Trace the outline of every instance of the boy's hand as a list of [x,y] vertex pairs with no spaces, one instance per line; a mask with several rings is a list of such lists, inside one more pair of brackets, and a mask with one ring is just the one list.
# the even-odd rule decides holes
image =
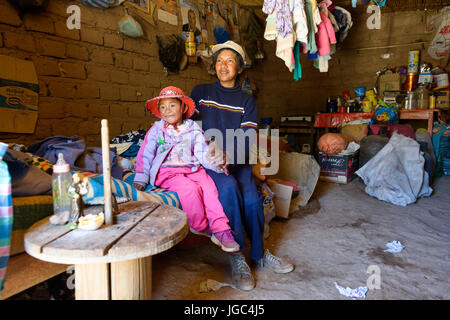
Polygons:
[[133,183],[133,187],[137,188],[136,189],[140,191],[144,191],[146,187],[147,186],[137,183]]

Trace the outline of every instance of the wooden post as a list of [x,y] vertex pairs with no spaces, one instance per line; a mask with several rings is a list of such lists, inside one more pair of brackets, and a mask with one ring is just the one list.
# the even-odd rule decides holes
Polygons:
[[105,225],[112,225],[112,202],[111,179],[110,154],[109,132],[107,119],[102,119],[101,124],[102,155],[103,174],[104,192],[104,203]]
[[111,263],[110,277],[111,281],[111,300],[151,300],[152,294],[152,256],[147,257]]
[[109,264],[105,263],[99,263],[97,264],[75,264],[75,300],[110,300]]

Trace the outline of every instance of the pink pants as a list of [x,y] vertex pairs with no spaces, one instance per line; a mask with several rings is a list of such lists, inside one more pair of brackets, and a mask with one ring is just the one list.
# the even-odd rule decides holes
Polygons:
[[166,189],[177,193],[181,203],[183,211],[186,212],[190,227],[197,231],[204,231],[209,224],[210,228],[213,233],[219,232],[230,229],[228,222],[229,221],[223,210],[221,203],[219,201],[217,188],[214,182],[201,166],[197,171],[192,172],[190,167],[168,168],[160,168],[155,180],[156,185]]

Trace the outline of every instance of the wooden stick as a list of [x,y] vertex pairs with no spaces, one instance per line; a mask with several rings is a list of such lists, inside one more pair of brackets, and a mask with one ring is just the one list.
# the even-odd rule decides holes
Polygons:
[[103,174],[104,192],[104,203],[105,225],[112,225],[112,202],[111,179],[110,154],[109,132],[107,119],[102,119],[101,124],[102,155]]

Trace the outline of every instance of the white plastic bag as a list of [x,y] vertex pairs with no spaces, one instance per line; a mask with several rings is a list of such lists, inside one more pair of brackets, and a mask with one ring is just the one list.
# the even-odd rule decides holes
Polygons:
[[429,187],[429,178],[424,169],[424,158],[421,153],[419,144],[414,140],[398,133],[394,132],[389,141],[378,153],[361,168],[355,173],[362,178],[366,186],[365,191],[370,195],[382,200],[398,205],[405,206],[415,202],[419,197],[431,195],[433,189]]

